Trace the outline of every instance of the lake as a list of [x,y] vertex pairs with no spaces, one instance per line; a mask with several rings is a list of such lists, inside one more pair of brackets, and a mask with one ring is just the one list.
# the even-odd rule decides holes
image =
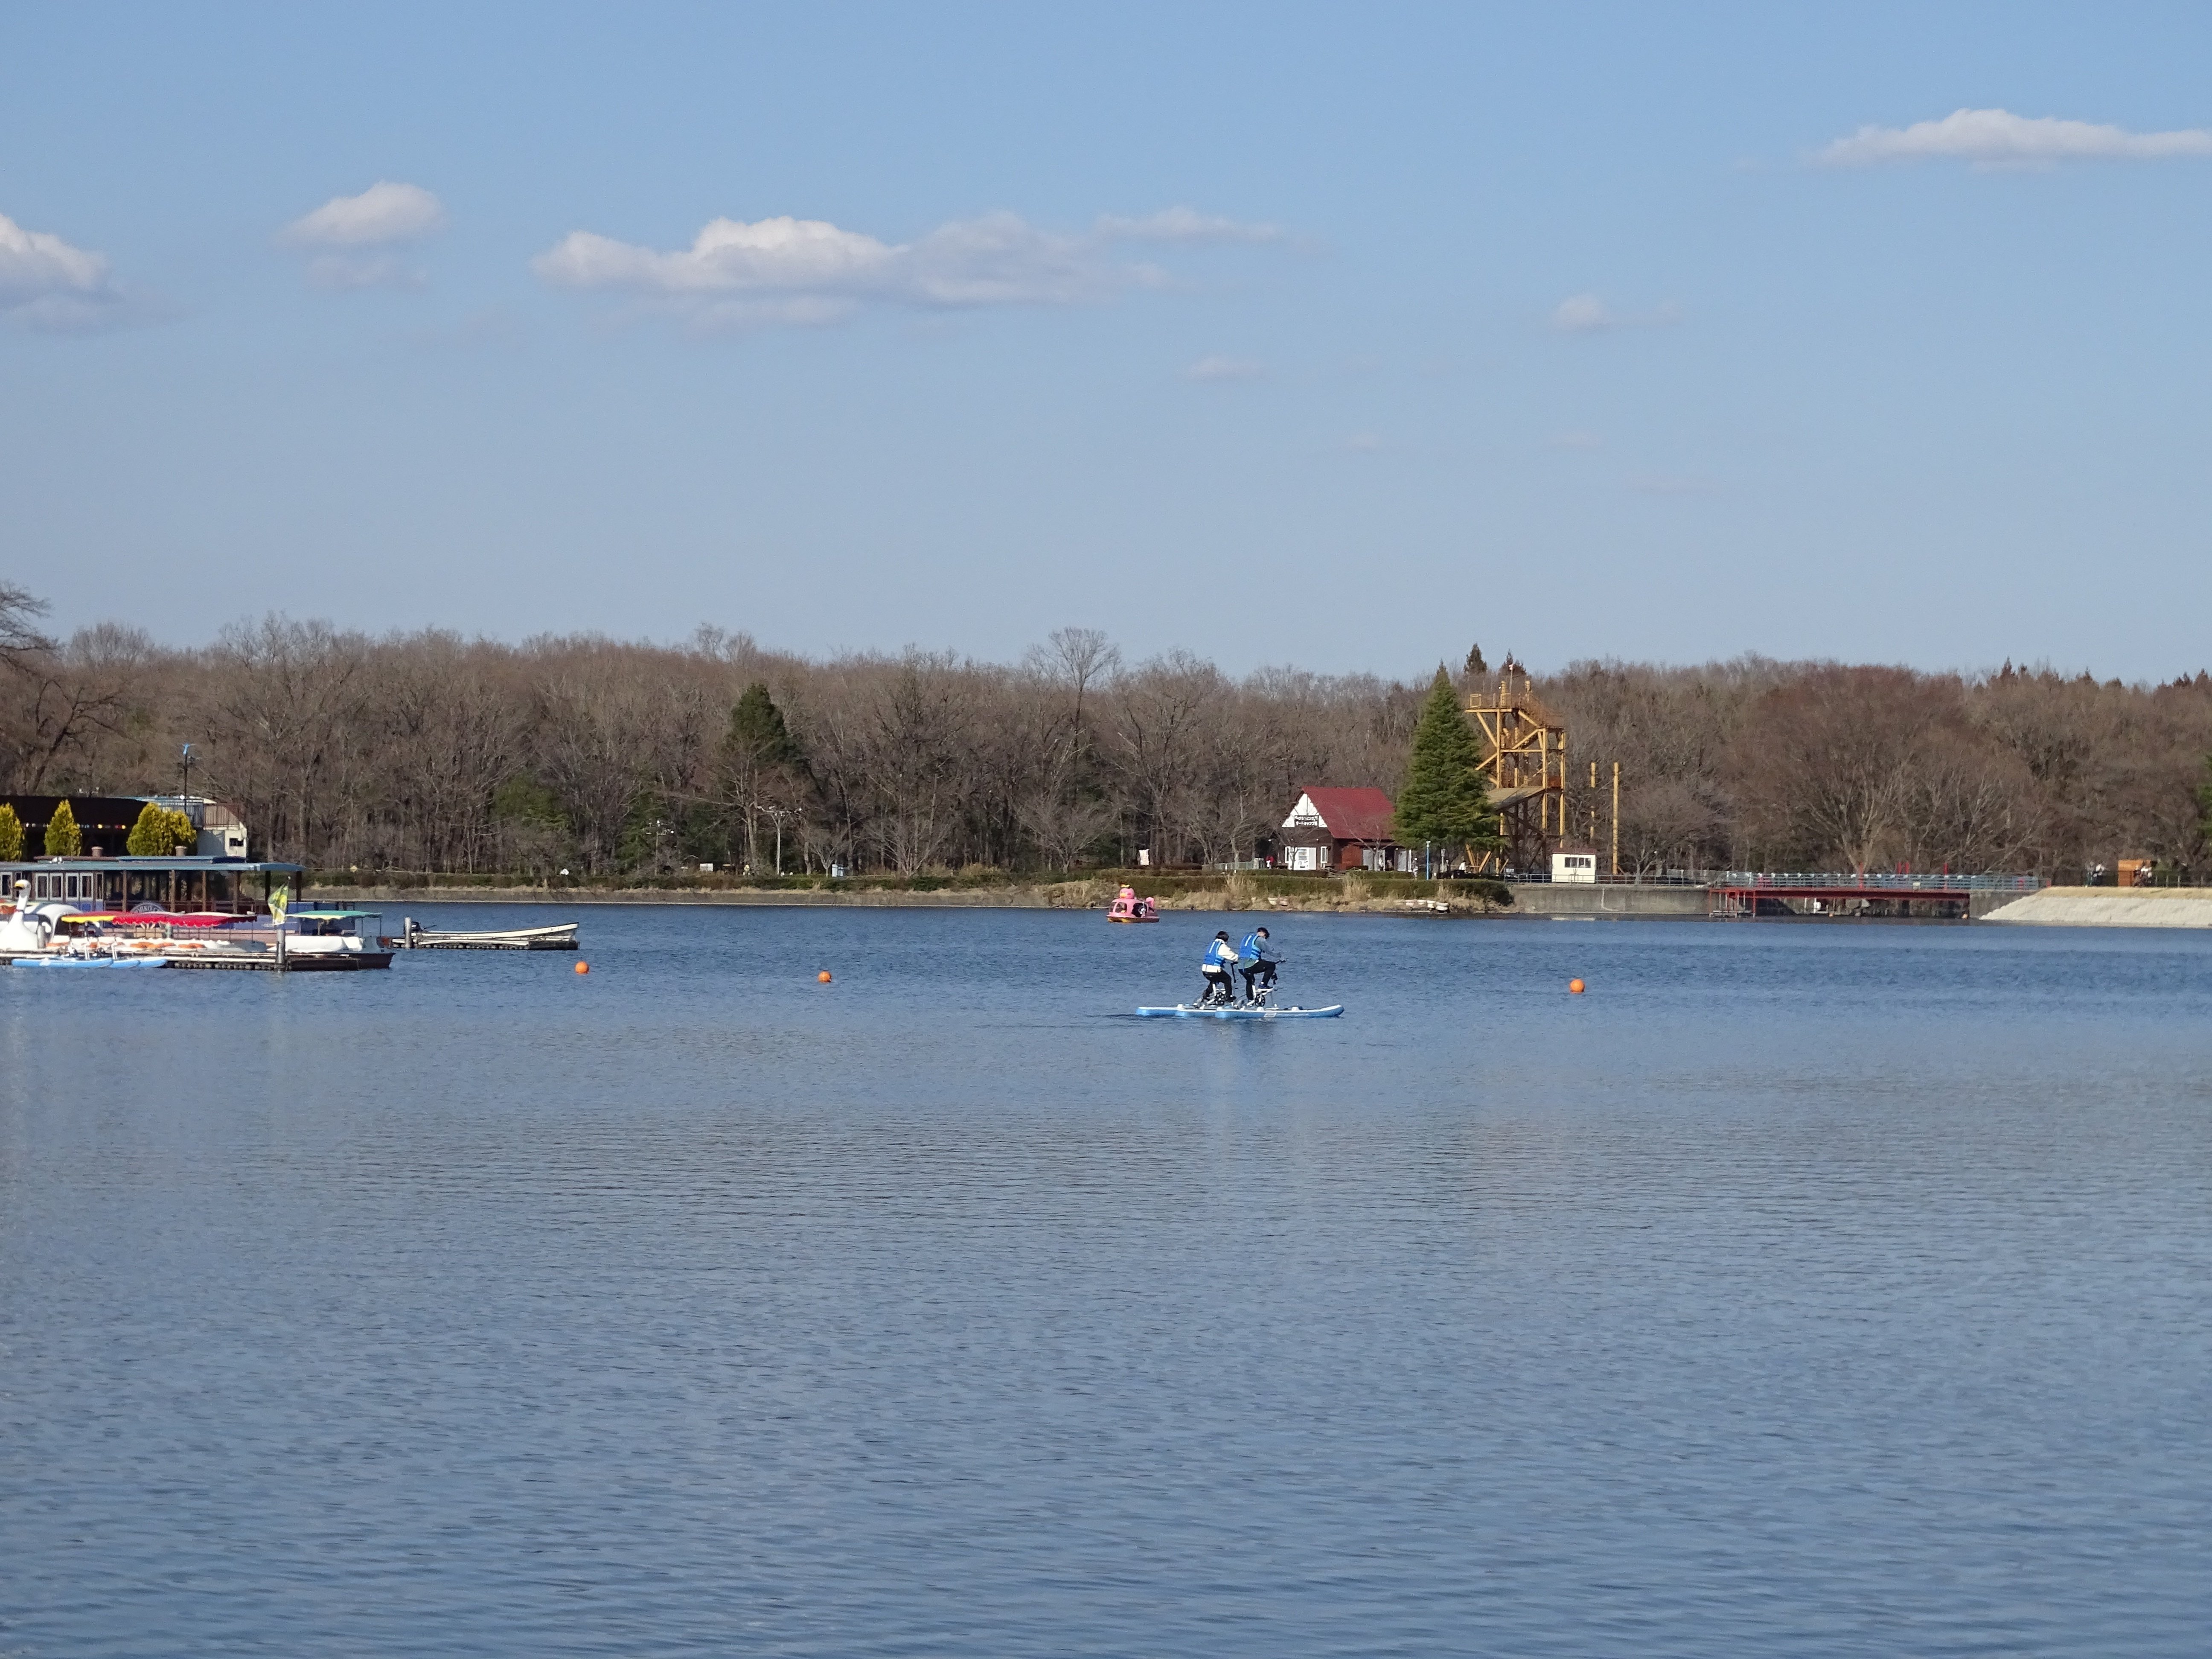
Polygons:
[[1096,912],[412,906],[446,927],[581,918],[584,956],[412,952],[374,975],[0,975],[0,1655],[2201,1655],[2212,1626],[2212,939],[2200,933],[1826,924],[1473,922],[1279,915],[1285,1001],[1346,1003],[1342,1020],[1269,1025],[1134,1020],[1136,1004],[1194,998],[1211,915],[1112,928]]

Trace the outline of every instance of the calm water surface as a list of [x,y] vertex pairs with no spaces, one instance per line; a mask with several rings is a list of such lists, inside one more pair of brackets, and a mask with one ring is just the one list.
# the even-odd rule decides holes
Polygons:
[[2069,930],[1279,918],[1291,1000],[1349,1003],[1342,1021],[1265,1027],[1134,1021],[1132,1006],[1192,994],[1211,916],[1115,929],[1094,914],[586,908],[586,978],[563,955],[404,955],[390,974],[335,976],[0,974],[0,1655],[2202,1655],[2212,1616],[2212,937]]

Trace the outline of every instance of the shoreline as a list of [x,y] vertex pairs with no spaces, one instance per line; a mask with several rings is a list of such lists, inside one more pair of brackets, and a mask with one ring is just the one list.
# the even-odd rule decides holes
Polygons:
[[[1704,919],[1707,900],[1703,888],[1529,884],[1510,887],[1511,903],[1499,904],[1449,883],[1420,882],[1418,892],[1355,877],[1314,881],[1305,890],[1271,891],[1233,876],[1209,884],[1174,882],[1171,890],[1148,894],[1162,912],[1388,915],[1435,919],[1585,917]],[[533,906],[657,905],[720,907],[1002,908],[1105,911],[1120,882],[1104,879],[925,890],[874,888],[851,890],[689,887],[586,888],[314,884],[310,890],[314,903],[398,907],[409,904],[504,904]]]

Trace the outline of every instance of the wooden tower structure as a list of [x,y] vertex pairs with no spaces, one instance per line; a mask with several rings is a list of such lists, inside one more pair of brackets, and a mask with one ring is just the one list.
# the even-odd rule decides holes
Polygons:
[[1477,728],[1482,748],[1481,769],[1489,781],[1492,805],[1498,811],[1504,852],[1485,861],[1485,870],[1492,872],[1501,865],[1524,870],[1548,867],[1548,856],[1567,836],[1567,732],[1564,723],[1534,694],[1527,672],[1508,655],[1494,691],[1486,684],[1468,696],[1463,712]]

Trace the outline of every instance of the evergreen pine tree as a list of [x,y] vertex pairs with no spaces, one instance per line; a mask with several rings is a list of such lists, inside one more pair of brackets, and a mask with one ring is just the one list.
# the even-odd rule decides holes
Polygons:
[[24,829],[20,818],[11,804],[0,803],[0,861],[16,861],[23,856]]
[[801,759],[799,749],[790,735],[783,716],[763,683],[755,682],[747,687],[732,711],[726,742],[734,750],[739,750],[756,766],[796,766]]
[[1401,847],[1417,848],[1429,843],[1468,849],[1469,857],[1499,846],[1486,781],[1478,767],[1480,753],[1475,735],[1463,717],[1448,672],[1440,665],[1425,701],[1414,733],[1411,762],[1396,806],[1393,833]]
[[82,845],[81,833],[70,803],[65,798],[58,805],[46,828],[43,851],[48,857],[76,857],[81,854]]
[[764,683],[750,684],[734,708],[722,747],[721,765],[729,801],[735,809],[742,828],[744,864],[756,870],[762,864],[763,824],[774,811],[787,812],[799,799],[805,773],[805,757]]

